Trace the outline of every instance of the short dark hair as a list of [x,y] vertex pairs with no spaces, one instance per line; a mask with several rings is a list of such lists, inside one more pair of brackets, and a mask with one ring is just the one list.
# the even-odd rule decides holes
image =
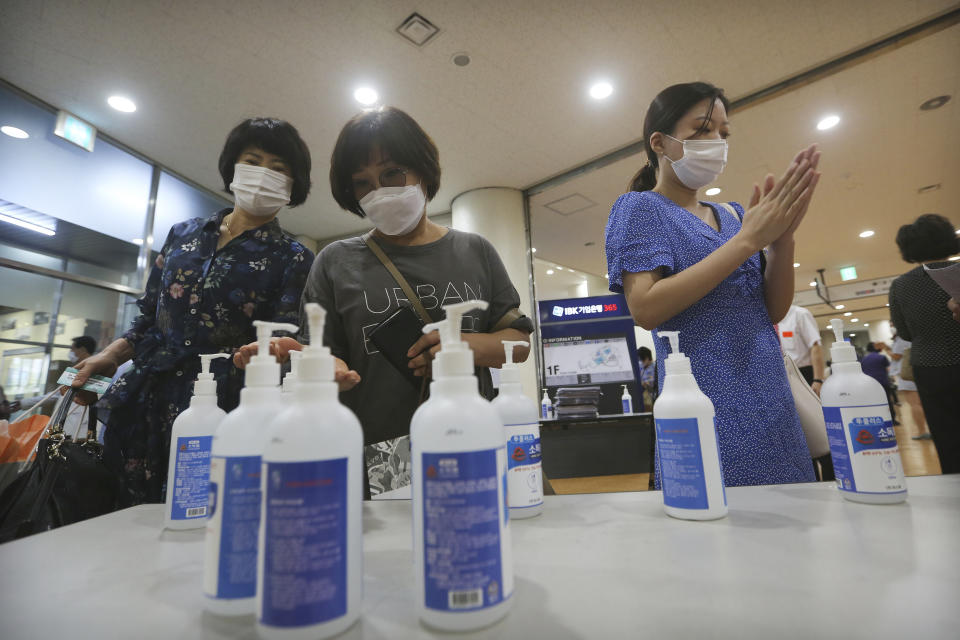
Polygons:
[[876,352],[878,351],[874,343],[875,342],[868,342],[866,346],[866,351],[871,352]]
[[896,237],[896,241],[904,261],[914,263],[943,259],[960,252],[960,240],[952,223],[943,216],[931,213],[919,216],[913,223],[901,226]]
[[93,337],[84,335],[73,338],[71,345],[72,348],[82,348],[92,355],[96,350],[96,341]]
[[371,152],[377,147],[395,163],[413,170],[421,177],[428,201],[433,199],[439,189],[441,172],[437,147],[429,136],[412,117],[396,107],[386,106],[362,112],[347,122],[340,133],[331,156],[330,183],[333,197],[342,208],[361,217],[366,217],[356,198],[353,187],[352,174],[370,162]]
[[637,353],[638,357],[641,361],[649,359],[653,360],[651,351],[647,346],[642,346],[638,348]]
[[630,187],[631,191],[650,191],[656,184],[656,175],[659,168],[657,154],[650,146],[650,136],[657,131],[671,136],[675,131],[677,122],[691,109],[705,99],[712,98],[705,119],[695,134],[699,136],[709,125],[717,98],[729,110],[730,104],[722,89],[706,82],[693,82],[673,85],[660,92],[649,105],[643,124],[644,148],[649,162],[631,179]]
[[305,202],[310,191],[311,156],[309,149],[293,125],[280,119],[259,117],[245,120],[236,126],[228,135],[218,161],[219,170],[227,193],[232,193],[229,186],[233,181],[235,164],[244,149],[253,146],[280,157],[289,165],[293,182],[289,206],[294,207]]

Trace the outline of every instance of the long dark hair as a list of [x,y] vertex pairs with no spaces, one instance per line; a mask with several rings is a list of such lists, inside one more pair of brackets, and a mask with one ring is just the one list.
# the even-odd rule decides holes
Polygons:
[[659,93],[651,103],[645,116],[643,129],[644,147],[648,162],[630,181],[630,191],[649,191],[656,185],[659,166],[656,152],[650,146],[650,137],[655,132],[672,135],[675,130],[677,122],[692,108],[701,101],[712,98],[705,119],[695,135],[702,133],[709,125],[716,99],[720,99],[725,108],[729,109],[729,102],[722,90],[709,83],[703,82],[692,82],[670,86]]

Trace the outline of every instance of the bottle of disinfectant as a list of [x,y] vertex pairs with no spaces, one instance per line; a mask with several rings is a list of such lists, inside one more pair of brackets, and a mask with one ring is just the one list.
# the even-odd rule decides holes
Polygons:
[[626,385],[622,385],[623,387],[623,393],[621,399],[622,405],[622,409],[624,414],[629,414],[633,413],[632,397],[629,392]]
[[462,316],[468,310],[488,307],[485,301],[470,301],[446,306],[446,320],[423,327],[425,334],[438,329],[442,346],[434,361],[430,399],[419,407],[411,420],[412,489],[416,603],[419,618],[428,626],[447,631],[471,631],[496,622],[508,612],[514,587],[507,496],[505,430],[495,409],[479,393],[472,352],[460,334]]
[[553,405],[546,389],[543,391],[543,397],[541,403],[541,419],[546,420],[553,419],[555,414]]
[[209,502],[208,488],[212,443],[214,432],[226,414],[217,404],[217,385],[210,368],[211,360],[221,358],[230,358],[229,354],[201,354],[201,369],[194,386],[194,394],[189,407],[176,418],[171,429],[165,512],[165,528],[178,530],[202,528],[206,525]]
[[259,637],[267,639],[319,639],[334,636],[352,625],[360,615],[362,591],[362,568],[363,432],[357,417],[339,402],[337,385],[334,381],[334,361],[328,348],[321,345],[325,314],[320,304],[306,303],[305,309],[313,342],[303,350],[299,364],[296,388],[285,402],[288,407],[270,424],[270,436],[262,457],[262,499],[257,578],[257,616]]
[[283,378],[282,383],[282,394],[288,398],[292,398],[298,382],[299,364],[300,359],[303,355],[302,351],[291,350],[289,354],[291,369]]
[[653,409],[656,430],[658,461],[665,511],[671,517],[694,520],[710,520],[727,516],[727,507],[721,462],[718,449],[714,407],[709,398],[700,390],[692,373],[690,360],[679,349],[679,331],[659,331],[657,335],[670,341],[671,353],[665,360],[666,374],[662,391]]
[[206,529],[204,565],[204,589],[207,610],[220,615],[249,615],[255,612],[257,543],[260,520],[261,480],[261,457],[267,441],[268,426],[281,411],[280,390],[280,366],[269,350],[271,332],[278,330],[297,332],[297,326],[254,320],[258,339],[258,352],[246,367],[245,382],[238,407],[223,419],[213,438],[210,478],[210,514]]
[[511,519],[529,518],[541,514],[544,502],[539,422],[536,401],[524,395],[518,367],[513,361],[514,346],[529,346],[529,342],[504,340],[505,362],[501,370],[499,394],[492,403],[499,414],[505,429],[508,460],[508,502]]
[[854,348],[849,342],[843,340],[843,320],[833,319],[831,323],[836,339],[831,349],[832,373],[823,384],[821,396],[829,443],[838,486],[844,498],[851,501],[867,503],[897,503],[906,500],[907,492],[903,469],[885,391],[880,383],[863,372]]

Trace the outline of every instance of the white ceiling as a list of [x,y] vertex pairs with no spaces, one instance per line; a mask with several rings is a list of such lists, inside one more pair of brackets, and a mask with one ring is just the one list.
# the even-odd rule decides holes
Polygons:
[[[282,216],[288,230],[321,238],[357,231],[366,225],[336,207],[327,188],[328,156],[340,127],[359,109],[350,96],[359,83],[375,86],[384,101],[409,111],[438,142],[444,171],[442,188],[429,212],[443,212],[458,193],[482,186],[524,187],[638,138],[644,108],[656,91],[670,83],[696,78],[709,78],[737,97],[949,8],[954,0],[820,0],[803,3],[742,0],[722,8],[701,2],[496,0],[482,3],[444,0],[396,1],[253,1],[4,0],[0,5],[0,76],[51,103],[71,111],[123,142],[211,189],[220,189],[215,162],[228,129],[245,117],[271,114],[296,124],[313,151],[315,189],[307,204]],[[861,152],[877,157],[878,139],[906,139],[921,123],[894,119],[919,98],[957,90],[955,78],[948,91],[920,55],[901,64],[902,79],[895,82],[863,66],[849,72],[853,82],[812,87],[737,115],[729,191],[742,197],[747,179],[768,163],[783,164],[787,151],[809,137],[802,128],[824,108],[840,109],[854,126],[840,127],[826,149],[824,169],[836,175]],[[836,202],[830,212],[866,218],[876,203],[896,202],[898,216],[911,207],[906,198],[861,198],[864,175],[851,170],[851,178],[827,180],[817,203]],[[937,166],[946,175],[939,147],[929,154],[896,154],[885,148],[887,161],[853,167],[878,168],[877,184],[925,180]],[[441,27],[441,33],[420,50],[393,31],[414,9]],[[615,95],[603,102],[590,101],[585,89],[599,76],[614,83]],[[115,92],[130,96],[140,107],[134,115],[111,111],[104,99]],[[944,120],[941,139],[957,135],[956,103],[928,117]],[[463,69],[451,63],[453,53],[468,51],[473,62]],[[602,210],[622,188],[592,198]],[[952,61],[959,59],[955,43],[933,53],[952,52]],[[888,88],[879,98],[869,90],[879,82]],[[824,263],[827,257],[810,252],[809,262]],[[595,257],[587,270],[603,273]],[[630,171],[616,178],[621,186]]]
[[[899,274],[913,267],[901,261],[894,239],[898,228],[926,212],[944,214],[960,227],[960,212],[956,206],[960,192],[960,72],[960,26],[954,26],[778,98],[738,111],[731,117],[730,164],[717,182],[724,192],[708,199],[748,201],[752,185],[770,171],[780,174],[797,149],[815,141],[821,145],[823,177],[810,210],[797,235],[797,290],[805,289],[823,267],[827,285],[840,284],[839,268],[855,265],[861,280]],[[538,257],[601,275],[607,271],[602,238],[611,205],[646,159],[636,155],[567,182],[531,198],[532,234]],[[577,193],[598,204],[568,216],[559,215],[544,205]],[[865,317],[872,320],[887,317],[884,299],[869,299],[847,305],[854,310],[873,308]],[[922,112],[919,107],[926,99],[948,93],[954,98],[939,110]],[[837,113],[843,120],[834,130],[818,131],[815,123],[827,113]],[[916,189],[939,182],[943,187],[931,193],[918,194]],[[876,232],[872,238],[862,239],[857,235],[868,228]],[[828,306],[812,310],[828,314]]]

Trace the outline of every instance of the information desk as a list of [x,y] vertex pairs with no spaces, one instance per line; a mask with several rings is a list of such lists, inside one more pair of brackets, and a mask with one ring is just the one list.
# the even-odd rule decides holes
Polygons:
[[[960,531],[960,476],[909,478],[909,502],[891,507],[844,502],[831,483],[729,488],[730,517],[712,522],[679,521],[663,515],[660,492],[547,497],[545,513],[534,519],[512,522],[516,583],[514,607],[506,619],[481,632],[448,636],[423,629],[413,614],[410,502],[388,501],[364,504],[365,596],[361,621],[341,637],[386,640],[445,637],[522,639],[673,638],[716,637],[747,638],[957,638],[960,591],[956,532]],[[201,586],[203,531],[161,532],[162,506],[141,506],[0,546],[0,636],[6,640],[90,638],[107,639],[255,638],[252,618],[225,621],[203,612]]]
[[648,473],[652,471],[653,448],[654,438],[652,413],[640,413],[607,415],[591,418],[542,420],[541,425],[541,441],[544,470],[548,478],[567,478]]

